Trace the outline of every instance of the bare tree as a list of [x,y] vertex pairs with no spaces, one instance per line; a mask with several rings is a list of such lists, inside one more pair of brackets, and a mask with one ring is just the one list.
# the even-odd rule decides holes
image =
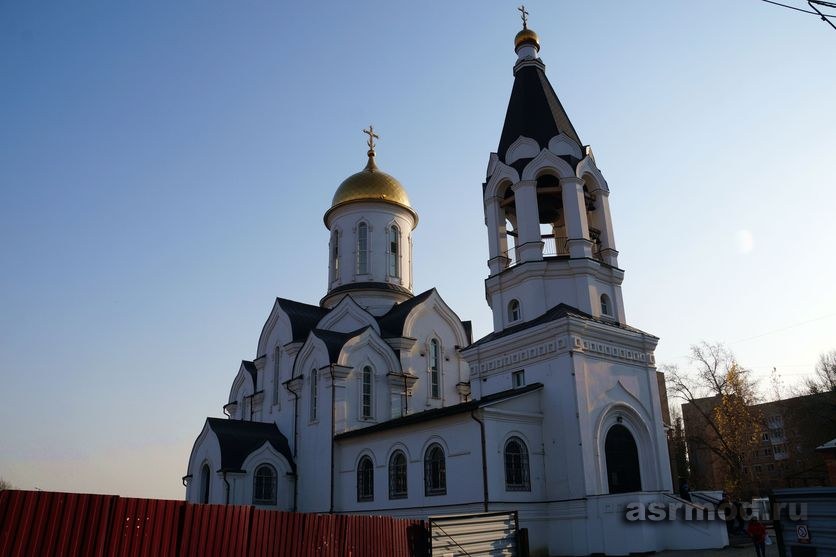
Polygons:
[[684,401],[683,414],[696,416],[696,423],[687,424],[686,439],[689,454],[693,458],[695,450],[705,451],[721,462],[726,473],[723,481],[726,491],[737,494],[741,492],[745,457],[756,447],[760,436],[762,418],[752,406],[757,402],[756,383],[751,376],[751,372],[737,363],[733,354],[723,344],[702,342],[691,347],[691,370],[684,372],[674,366],[666,366],[665,371],[669,389],[675,397]]
[[0,478],[0,491],[14,489],[14,486],[10,483],[1,477]]
[[831,351],[821,354],[813,375],[805,380],[804,385],[807,394],[815,394],[827,392],[836,392],[836,349]]

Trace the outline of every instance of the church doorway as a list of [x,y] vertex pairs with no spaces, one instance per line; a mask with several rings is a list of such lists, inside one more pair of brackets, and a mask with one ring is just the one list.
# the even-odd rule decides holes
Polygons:
[[610,494],[641,491],[641,479],[637,445],[632,434],[624,425],[616,424],[610,428],[606,436],[605,447],[607,474],[609,490]]

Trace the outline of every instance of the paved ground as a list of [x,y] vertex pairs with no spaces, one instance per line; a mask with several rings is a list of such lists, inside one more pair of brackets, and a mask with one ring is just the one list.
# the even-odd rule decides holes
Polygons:
[[[755,557],[756,553],[752,544],[746,537],[735,536],[729,540],[732,545],[723,549],[713,550],[671,551],[667,551],[656,553],[652,557]],[[774,544],[766,546],[766,557],[778,557],[778,551],[777,546],[774,542],[775,536],[774,531],[769,527],[768,532]]]

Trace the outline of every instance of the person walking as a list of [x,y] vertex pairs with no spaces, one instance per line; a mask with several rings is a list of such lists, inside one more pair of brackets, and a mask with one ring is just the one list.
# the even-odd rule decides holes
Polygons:
[[756,553],[756,557],[765,557],[765,541],[767,533],[764,525],[759,521],[757,517],[752,517],[752,518],[746,528],[746,533],[752,538]]

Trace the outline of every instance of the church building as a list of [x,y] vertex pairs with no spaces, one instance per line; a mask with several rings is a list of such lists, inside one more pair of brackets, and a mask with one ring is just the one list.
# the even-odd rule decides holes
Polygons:
[[515,38],[514,82],[497,151],[490,154],[482,189],[488,248],[486,297],[493,314],[493,333],[474,340],[471,327],[435,289],[417,293],[413,289],[413,232],[420,222],[402,183],[378,167],[374,130],[369,126],[367,164],[340,184],[324,213],[329,267],[327,290],[317,305],[277,297],[263,327],[253,360],[241,361],[223,409],[227,419],[209,418],[195,441],[184,481],[189,502],[244,504],[285,511],[382,514],[407,517],[517,510],[521,526],[528,528],[532,554],[563,555],[613,554],[722,546],[725,527],[719,523],[627,522],[624,507],[634,502],[668,504],[674,500],[654,353],[659,338],[628,325],[609,199],[610,191],[589,146],[584,145],[545,74],[539,39],[525,24]]

